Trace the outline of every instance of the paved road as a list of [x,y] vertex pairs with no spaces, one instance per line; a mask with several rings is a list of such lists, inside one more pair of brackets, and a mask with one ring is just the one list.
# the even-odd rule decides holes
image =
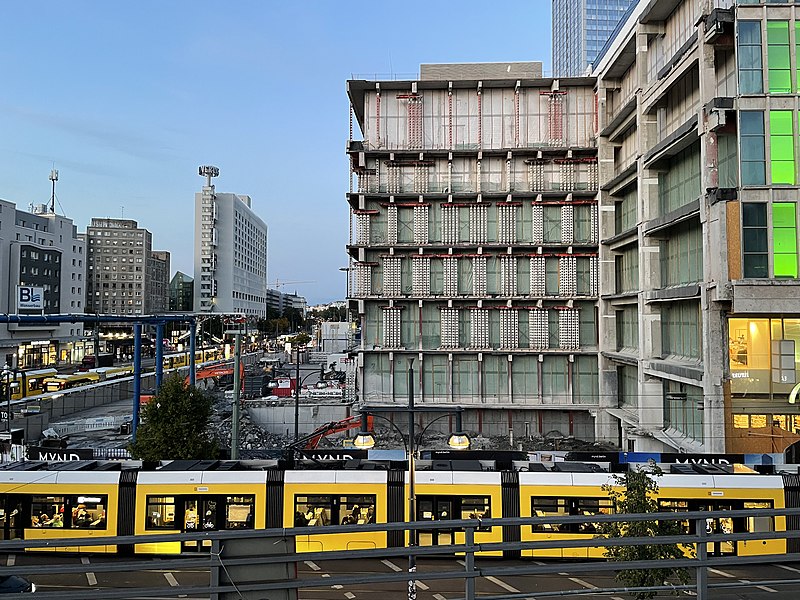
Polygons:
[[[159,560],[141,558],[141,569],[133,572],[117,573],[93,572],[92,565],[118,560],[108,556],[85,556],[25,554],[8,556],[0,554],[0,564],[31,567],[30,578],[41,592],[73,591],[94,589],[163,587],[166,599],[171,590],[180,585],[201,586],[208,584],[208,571],[195,569],[180,570],[159,568]],[[303,562],[298,565],[298,577],[305,579],[319,580],[320,586],[300,591],[300,600],[385,600],[406,597],[406,583],[329,585],[325,581],[331,577],[352,576],[405,571],[407,565],[401,558],[380,560]],[[711,569],[710,582],[737,583],[736,589],[712,591],[711,598],[722,600],[776,600],[800,597],[800,563],[739,568]],[[476,581],[476,597],[532,592],[563,591],[579,589],[598,589],[597,593],[588,593],[581,598],[623,600],[623,595],[605,595],[600,593],[601,588],[618,587],[612,575],[583,572],[578,575],[565,573],[552,575],[484,577]],[[459,579],[419,581],[418,600],[450,600],[464,596],[464,581]],[[463,569],[463,562],[451,559],[421,559],[418,564],[420,578],[428,573]],[[53,562],[84,565],[84,572],[57,576],[47,575],[47,566]],[[506,567],[532,564],[527,561],[477,560],[477,568]],[[758,585],[758,580],[795,579],[791,585]],[[675,598],[667,593],[658,598]],[[159,600],[158,595],[149,598]]]

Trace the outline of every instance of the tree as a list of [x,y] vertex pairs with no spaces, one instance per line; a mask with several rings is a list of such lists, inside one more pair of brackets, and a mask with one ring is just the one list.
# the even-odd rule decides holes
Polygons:
[[290,340],[293,347],[296,346],[303,346],[307,344],[311,340],[311,336],[304,332],[301,332],[296,335]]
[[188,386],[182,376],[176,374],[165,379],[158,393],[144,408],[142,412],[143,423],[137,430],[136,441],[129,447],[132,457],[146,461],[154,461],[174,459],[205,459],[216,458],[218,453],[217,445],[210,433],[209,428],[212,406],[212,399],[196,387]]
[[[613,475],[614,484],[603,485],[603,490],[608,494],[618,514],[639,514],[659,512],[656,497],[659,489],[656,478],[664,472],[652,461],[647,470],[638,467],[621,475]],[[648,521],[601,523],[598,529],[604,538],[651,537],[678,535],[686,533],[683,526],[678,520]],[[606,548],[605,555],[610,561],[621,561],[664,560],[686,558],[687,548],[679,544],[654,544],[638,546],[618,546]],[[630,569],[617,572],[617,580],[629,587],[659,586],[671,580],[676,580],[682,584],[689,582],[689,573],[687,569],[658,568],[660,569]],[[656,596],[658,592],[635,592],[634,596],[642,600]]]

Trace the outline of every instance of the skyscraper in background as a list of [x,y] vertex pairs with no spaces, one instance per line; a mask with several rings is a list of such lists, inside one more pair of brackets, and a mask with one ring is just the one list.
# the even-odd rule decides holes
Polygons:
[[584,75],[588,65],[592,64],[616,27],[631,5],[639,0],[552,0],[552,32],[553,77],[564,77]]

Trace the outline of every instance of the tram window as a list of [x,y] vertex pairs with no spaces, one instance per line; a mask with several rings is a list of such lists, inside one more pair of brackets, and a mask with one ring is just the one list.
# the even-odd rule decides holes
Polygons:
[[175,522],[176,504],[175,497],[159,496],[147,496],[147,510],[146,529],[176,529]]
[[339,512],[338,516],[340,524],[344,525],[351,524],[366,524],[375,522],[375,496],[340,496],[338,504]]
[[[568,514],[566,499],[562,498],[548,497],[542,498],[532,498],[532,507],[531,514],[540,517],[567,516]],[[554,524],[537,524],[532,527],[532,532],[560,532],[563,527],[566,532],[564,525]]]
[[254,496],[228,496],[226,499],[226,520],[225,529],[252,529],[254,526]]
[[[457,518],[464,519],[486,519],[491,518],[490,497],[464,497],[461,501],[461,515]],[[482,526],[475,529],[478,531],[490,531],[490,526]]]
[[[747,532],[769,532],[774,531],[774,526],[773,517],[769,516],[760,516],[756,517],[747,517]],[[773,507],[772,502],[744,502],[743,509],[766,509],[771,510]]]
[[106,512],[107,496],[88,496],[80,495],[67,497],[67,505],[71,507],[71,511],[69,523],[72,528],[85,528],[106,529]]
[[[689,512],[688,501],[669,500],[658,500],[659,512]],[[680,522],[684,533],[689,533],[690,529],[690,525],[688,520],[684,520]]]
[[295,516],[296,526],[302,525],[299,518],[301,516],[305,521],[305,525],[310,526],[321,526],[330,525],[331,521],[333,502],[333,497],[329,496],[313,495],[315,496],[296,496],[295,503]]
[[56,527],[63,526],[64,510],[64,505],[65,501],[64,497],[48,496],[33,496],[31,502],[31,527],[37,528],[42,527]]
[[[575,514],[586,516],[591,516],[601,514],[612,514],[613,510],[613,505],[611,500],[607,498],[578,498],[575,507]],[[586,523],[578,525],[578,530],[582,533],[595,533],[598,527],[598,523]]]

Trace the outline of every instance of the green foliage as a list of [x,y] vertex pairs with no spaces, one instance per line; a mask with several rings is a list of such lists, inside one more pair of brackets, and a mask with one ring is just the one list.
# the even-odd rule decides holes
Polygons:
[[138,427],[136,441],[129,447],[132,457],[146,461],[154,461],[176,459],[209,459],[217,457],[218,448],[209,431],[209,426],[212,409],[212,399],[196,387],[188,386],[182,376],[176,374],[165,379],[157,395],[144,408],[142,412],[143,423]]
[[[648,470],[638,468],[621,475],[613,475],[614,485],[604,485],[603,489],[609,496],[618,514],[641,514],[658,512],[657,495],[659,487],[655,478],[664,473],[652,462]],[[646,520],[648,521],[604,523],[599,525],[598,530],[604,538],[649,537],[680,535],[685,533],[682,524],[677,521],[666,521]],[[678,544],[654,544],[638,546],[619,546],[606,548],[605,555],[611,561],[634,561],[679,559],[687,557],[686,548]],[[617,574],[617,580],[627,587],[638,587],[657,586],[676,581],[685,585],[689,580],[689,573],[687,569],[664,569],[621,570]],[[633,595],[639,599],[654,598],[658,592],[638,592]]]
[[310,316],[324,321],[343,322],[347,321],[347,308],[344,306],[329,306],[324,309],[312,310],[310,312]]
[[303,346],[307,344],[311,340],[311,336],[304,332],[302,332],[291,338],[291,343],[293,347],[298,346]]

